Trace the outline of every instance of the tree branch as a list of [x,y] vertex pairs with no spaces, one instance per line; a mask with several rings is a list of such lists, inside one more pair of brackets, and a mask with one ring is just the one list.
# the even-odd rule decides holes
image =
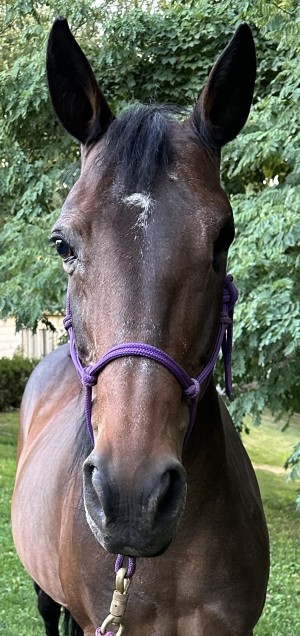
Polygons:
[[273,0],[272,0],[272,4],[279,10],[283,12],[292,17],[295,15],[295,11],[291,12],[281,7]]

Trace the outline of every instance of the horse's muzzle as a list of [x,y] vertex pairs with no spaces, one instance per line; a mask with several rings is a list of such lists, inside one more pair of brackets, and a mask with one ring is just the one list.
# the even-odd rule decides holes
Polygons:
[[185,505],[186,491],[186,474],[184,468],[176,458],[170,457],[166,460],[161,461],[147,470],[133,470],[134,480],[122,479],[121,472],[116,476],[105,458],[93,451],[84,464],[83,472],[84,476],[84,500],[87,520],[92,531],[96,538],[105,549],[112,553],[121,553],[125,555],[149,557],[154,556],[165,551],[172,540]]

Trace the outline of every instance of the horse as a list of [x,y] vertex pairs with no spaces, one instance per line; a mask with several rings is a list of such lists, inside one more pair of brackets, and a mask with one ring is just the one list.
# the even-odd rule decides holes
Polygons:
[[[268,534],[259,490],[253,468],[213,379],[213,368],[220,344],[218,334],[233,325],[229,309],[233,281],[226,273],[227,253],[235,234],[231,205],[220,183],[220,149],[241,131],[249,115],[256,74],[255,48],[250,26],[241,24],[211,70],[206,84],[192,111],[180,113],[164,104],[134,105],[115,118],[86,57],[70,31],[66,18],[57,18],[52,26],[47,47],[47,70],[50,95],[56,115],[68,133],[81,143],[81,174],[68,195],[52,231],[52,239],[69,279],[66,324],[72,345],[61,346],[41,361],[30,377],[22,400],[17,472],[12,504],[13,539],[20,559],[44,597],[69,611],[85,636],[118,633],[133,636],[251,636],[264,606],[269,566]],[[127,603],[126,613],[108,610],[114,588],[113,604]],[[116,553],[122,561],[115,584],[114,562]]]

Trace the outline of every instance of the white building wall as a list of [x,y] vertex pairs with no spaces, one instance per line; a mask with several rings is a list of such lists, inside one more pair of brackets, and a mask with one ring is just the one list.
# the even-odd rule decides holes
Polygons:
[[7,357],[11,358],[17,351],[21,353],[22,345],[22,332],[16,333],[15,328],[15,319],[9,319],[5,321],[0,321],[0,357]]
[[65,331],[63,325],[63,317],[51,317],[50,320],[57,330],[54,333],[47,329],[43,323],[38,323],[38,328],[35,334],[29,330],[26,329],[16,332],[14,319],[9,319],[5,321],[0,320],[0,357],[7,357],[11,358],[16,352],[24,357],[35,358],[39,358],[43,357],[53,350],[58,344],[59,339]]

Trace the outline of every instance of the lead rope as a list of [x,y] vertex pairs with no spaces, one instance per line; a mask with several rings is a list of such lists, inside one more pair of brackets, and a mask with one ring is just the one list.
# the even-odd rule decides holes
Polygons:
[[[107,351],[96,364],[86,367],[81,364],[77,351],[72,323],[72,318],[69,291],[67,295],[67,304],[64,325],[69,334],[70,340],[70,354],[80,381],[85,388],[85,411],[87,427],[92,445],[94,446],[94,438],[91,420],[92,387],[96,384],[100,371],[111,361],[124,356],[139,356],[149,358],[163,365],[175,376],[182,388],[183,395],[189,400],[189,424],[185,436],[183,445],[185,446],[193,428],[196,414],[197,400],[202,383],[212,374],[220,349],[222,349],[224,364],[226,394],[231,397],[232,389],[231,359],[233,335],[233,314],[234,306],[238,298],[238,292],[233,283],[233,278],[229,273],[225,278],[222,309],[217,337],[212,355],[208,363],[197,378],[191,378],[181,366],[167,354],[153,346],[142,343],[124,343],[116,345]],[[124,630],[123,618],[128,600],[128,591],[131,579],[135,571],[136,561],[135,557],[129,557],[127,569],[123,567],[124,555],[118,555],[115,563],[116,581],[116,588],[113,595],[109,614],[100,627],[96,629],[95,636],[121,636]],[[111,624],[119,626],[116,634],[105,629]]]

